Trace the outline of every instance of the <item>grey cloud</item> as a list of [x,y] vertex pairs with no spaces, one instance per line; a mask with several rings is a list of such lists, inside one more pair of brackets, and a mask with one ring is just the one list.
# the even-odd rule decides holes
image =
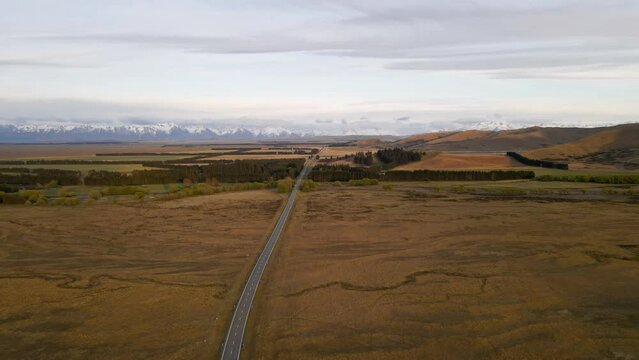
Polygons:
[[316,119],[315,122],[319,124],[330,124],[334,122],[333,120],[329,119]]
[[[325,0],[302,6],[304,10],[336,15],[283,31],[264,24],[256,24],[253,32],[242,35],[204,36],[200,34],[99,33],[80,35],[57,35],[35,36],[34,39],[69,42],[92,42],[162,48],[172,48],[187,52],[221,54],[248,54],[301,52],[327,56],[370,58],[389,61],[383,68],[391,70],[452,71],[473,71],[497,78],[542,78],[555,76],[547,69],[564,68],[579,68],[569,76],[588,77],[586,73],[598,70],[608,70],[627,65],[639,66],[639,55],[634,49],[639,48],[639,2],[630,0],[571,0],[557,1],[543,0],[522,2],[501,0],[461,0],[457,1],[431,0],[405,0],[400,2],[388,0]],[[269,1],[260,5],[272,11],[284,11],[293,3],[284,1]]]
[[411,118],[408,116],[403,116],[405,117],[400,117],[395,119],[396,122],[409,122]]

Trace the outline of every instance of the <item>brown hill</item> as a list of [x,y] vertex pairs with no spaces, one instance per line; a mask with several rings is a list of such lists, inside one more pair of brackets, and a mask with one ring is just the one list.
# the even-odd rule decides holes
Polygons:
[[572,142],[609,128],[582,128],[533,127],[524,129],[495,131],[486,131],[470,130],[466,131],[433,133],[420,134],[396,141],[394,145],[409,149],[424,151],[428,150],[443,151],[523,151],[537,149]]
[[576,159],[584,157],[591,154],[606,152],[610,152],[614,150],[624,149],[639,148],[639,124],[627,124],[609,128],[605,128],[591,135],[582,138],[575,141],[526,152],[526,156],[538,159]]

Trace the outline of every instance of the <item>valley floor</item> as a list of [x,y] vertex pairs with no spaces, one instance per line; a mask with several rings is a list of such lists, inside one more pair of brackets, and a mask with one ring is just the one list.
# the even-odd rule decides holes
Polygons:
[[271,191],[252,191],[187,198],[171,201],[155,201],[118,205],[106,204],[73,207],[32,207],[20,205],[0,207],[0,358],[9,359],[208,359],[218,353],[233,307],[246,277],[270,230],[283,198]]
[[361,188],[324,186],[321,190],[301,196],[294,215],[275,252],[259,291],[246,342],[244,359],[544,359],[589,358],[628,359],[639,357],[639,209],[636,198],[602,199],[584,195],[530,197],[521,195],[487,196],[441,191],[418,184],[402,184],[389,191],[376,187]]

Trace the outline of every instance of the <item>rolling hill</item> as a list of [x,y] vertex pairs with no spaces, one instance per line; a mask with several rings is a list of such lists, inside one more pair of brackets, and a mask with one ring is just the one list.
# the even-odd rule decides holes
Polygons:
[[627,124],[604,129],[596,133],[571,142],[534,150],[526,152],[525,155],[531,158],[549,160],[555,160],[584,163],[585,164],[602,164],[631,169],[639,168],[639,124]]
[[[574,142],[599,133],[616,128],[573,128],[545,127],[532,127],[515,130],[489,131],[470,130],[466,131],[419,134],[396,141],[394,145],[409,149],[424,151],[430,150],[435,151],[475,151],[484,152],[495,151],[499,152],[506,151],[525,151],[551,147]],[[629,125],[622,125],[618,127],[631,126]]]
[[639,124],[627,124],[604,129],[593,134],[571,142],[529,151],[525,155],[538,159],[567,159],[583,157],[590,154],[622,149],[635,148],[639,148]]

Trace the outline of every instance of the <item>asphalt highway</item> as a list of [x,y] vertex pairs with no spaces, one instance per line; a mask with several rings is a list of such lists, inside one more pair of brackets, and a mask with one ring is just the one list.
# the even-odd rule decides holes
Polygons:
[[296,180],[285,206],[274,228],[245,285],[242,293],[235,307],[234,313],[223,345],[221,357],[222,360],[234,360],[239,359],[243,343],[243,338],[248,318],[255,294],[261,278],[270,256],[283,230],[295,202],[296,198],[301,182],[308,174],[312,165],[308,160],[302,171]]

